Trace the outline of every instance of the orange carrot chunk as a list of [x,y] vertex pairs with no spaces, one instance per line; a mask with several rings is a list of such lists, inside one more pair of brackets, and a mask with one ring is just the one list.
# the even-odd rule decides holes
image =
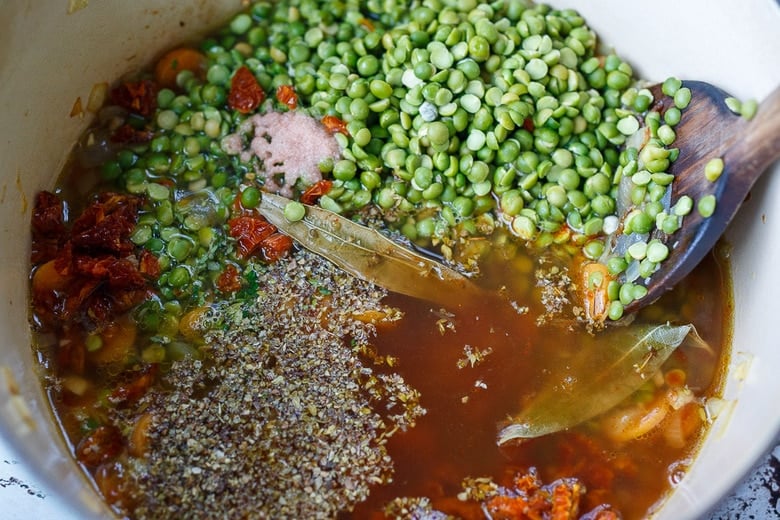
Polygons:
[[586,316],[589,320],[597,322],[602,322],[607,318],[609,307],[608,286],[612,278],[606,266],[598,262],[591,262],[583,265],[581,279],[583,304]]
[[189,48],[176,48],[165,54],[157,63],[155,69],[155,78],[157,82],[161,87],[174,88],[177,86],[176,80],[179,73],[184,70],[188,70],[192,72],[197,76],[203,75],[206,65],[206,57],[196,50]]

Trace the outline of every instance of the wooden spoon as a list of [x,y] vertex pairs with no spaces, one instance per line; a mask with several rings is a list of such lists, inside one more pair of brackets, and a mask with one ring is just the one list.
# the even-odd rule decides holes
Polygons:
[[[675,127],[676,139],[673,146],[680,149],[679,157],[672,165],[669,172],[675,175],[672,191],[672,205],[684,194],[694,199],[694,210],[684,218],[680,229],[667,238],[670,254],[646,283],[648,291],[646,296],[626,306],[626,313],[631,313],[653,302],[683,279],[713,247],[723,234],[755,182],[780,155],[780,87],[776,88],[761,104],[755,117],[750,121],[732,112],[725,103],[730,94],[707,83],[696,81],[685,81],[682,85],[692,90],[691,104],[683,111],[680,123]],[[704,174],[705,166],[711,159],[720,157],[724,162],[724,171],[715,183],[707,180]],[[714,214],[707,218],[701,217],[695,206],[697,201],[709,194],[714,194],[717,202]],[[673,101],[661,93],[661,86],[657,85],[651,89],[657,102],[655,108],[663,114]]]

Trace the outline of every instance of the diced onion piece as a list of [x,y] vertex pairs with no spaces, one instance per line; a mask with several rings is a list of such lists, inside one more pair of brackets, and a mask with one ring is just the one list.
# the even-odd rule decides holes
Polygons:
[[92,113],[97,113],[103,106],[107,97],[108,91],[108,83],[103,82],[93,84],[87,101],[86,110]]

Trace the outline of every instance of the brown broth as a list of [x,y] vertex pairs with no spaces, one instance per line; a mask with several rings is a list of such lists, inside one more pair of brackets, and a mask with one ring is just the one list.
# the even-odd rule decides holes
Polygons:
[[[406,313],[403,325],[380,333],[375,342],[379,353],[396,355],[401,360],[397,370],[422,393],[422,404],[429,410],[413,430],[390,440],[390,452],[396,464],[395,483],[375,490],[370,499],[351,516],[361,519],[395,496],[428,496],[437,510],[471,518],[484,518],[479,507],[468,507],[453,498],[460,492],[463,477],[492,477],[497,481],[535,466],[544,482],[572,476],[582,480],[588,491],[580,507],[581,514],[606,501],[616,507],[626,519],[641,518],[664,496],[694,457],[698,441],[707,428],[699,428],[681,448],[670,447],[663,437],[664,424],[640,439],[619,443],[609,440],[595,420],[567,432],[546,436],[507,448],[496,446],[497,425],[520,408],[522,398],[544,379],[540,371],[549,358],[577,348],[577,338],[554,327],[538,328],[528,316],[521,316],[505,306],[475,302],[475,307],[456,314],[456,331],[441,334],[436,325],[437,317],[423,303],[393,298]],[[693,324],[715,352],[694,349],[678,349],[664,366],[684,369],[689,387],[699,396],[711,396],[719,389],[721,364],[730,332],[731,308],[725,262],[721,255],[711,254],[680,286],[641,314],[639,321],[673,317]],[[493,350],[477,367],[457,368],[458,360],[464,357],[464,345]],[[503,271],[497,268],[490,276],[499,277]]]
[[[515,474],[535,467],[544,483],[567,477],[577,477],[588,488],[579,511],[586,512],[605,502],[615,506],[627,519],[643,517],[669,490],[695,455],[696,447],[707,427],[701,426],[687,438],[683,447],[670,447],[664,438],[664,423],[643,438],[620,443],[612,441],[604,433],[597,418],[569,431],[501,448],[495,443],[498,428],[544,380],[544,365],[563,359],[579,346],[577,338],[586,333],[576,324],[574,334],[561,324],[537,326],[536,317],[545,310],[539,305],[539,291],[533,287],[532,260],[520,254],[509,263],[502,254],[489,254],[482,260],[483,284],[498,287],[511,280],[512,294],[522,294],[529,311],[520,314],[501,297],[495,295],[449,315],[423,302],[394,295],[388,297],[390,303],[405,312],[401,323],[380,330],[373,342],[378,354],[397,357],[399,364],[391,369],[401,374],[411,386],[419,390],[427,412],[410,431],[391,437],[388,446],[396,470],[392,484],[376,487],[367,501],[346,517],[359,518],[376,516],[386,503],[396,497],[429,497],[435,509],[464,518],[483,518],[479,504],[457,501],[465,477],[489,477],[500,483]],[[712,254],[674,291],[641,313],[637,321],[693,323],[714,351],[679,348],[664,367],[685,370],[687,384],[699,398],[716,394],[720,383],[719,372],[729,336],[731,309],[726,262],[723,254]],[[76,446],[84,433],[84,417],[101,417],[101,390],[115,374],[103,370],[85,374],[94,388],[78,398],[51,384],[48,389],[57,418],[72,446]],[[484,359],[471,365],[463,349],[485,352]],[[49,361],[57,372],[55,355]]]

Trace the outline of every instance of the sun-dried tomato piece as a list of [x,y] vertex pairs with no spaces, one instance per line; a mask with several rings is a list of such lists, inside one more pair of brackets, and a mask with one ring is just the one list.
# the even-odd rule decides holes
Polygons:
[[153,81],[146,79],[133,82],[126,82],[111,90],[111,99],[113,103],[131,112],[142,116],[146,118],[153,114],[157,106],[157,97],[158,87]]
[[138,269],[138,266],[132,262],[127,258],[122,258],[114,261],[108,276],[109,289],[140,289],[147,286],[147,280]]
[[116,427],[112,425],[106,425],[97,428],[82,439],[77,446],[75,452],[77,459],[82,463],[90,467],[96,467],[117,457],[123,451],[123,438],[120,430]]
[[152,140],[154,136],[154,131],[147,129],[137,129],[129,124],[123,124],[116,129],[110,136],[110,140],[115,143],[124,144],[140,144],[148,142]]
[[60,235],[65,232],[65,226],[64,222],[65,214],[65,204],[57,195],[47,191],[41,191],[36,195],[32,218],[32,227],[34,233],[45,236]]
[[247,114],[252,112],[265,100],[265,93],[252,72],[245,66],[241,66],[233,76],[228,97],[228,106],[233,109],[241,113]]
[[123,310],[129,308],[116,304],[115,298],[106,291],[98,289],[90,294],[82,301],[78,307],[74,309],[73,313],[80,311],[81,315],[80,320],[85,330],[89,330],[93,328],[100,329],[105,324],[110,322],[116,314],[123,312]]
[[137,265],[127,258],[118,258],[110,255],[92,256],[79,254],[72,257],[71,270],[72,275],[100,281],[106,281],[109,289],[116,290],[122,289],[127,290],[141,289],[147,286],[147,279],[139,270]]
[[71,274],[78,276],[83,276],[94,279],[107,279],[110,277],[112,268],[118,259],[114,256],[110,255],[93,256],[89,255],[76,254],[71,256]]
[[622,516],[617,511],[613,509],[608,505],[600,505],[595,508],[589,512],[585,516],[590,520],[622,520]]
[[143,250],[140,255],[138,269],[140,273],[151,279],[157,279],[161,273],[161,267],[158,258],[148,250]]
[[505,520],[526,519],[530,517],[526,515],[530,508],[528,502],[522,497],[499,495],[489,499],[485,505],[486,510],[490,514],[490,518],[494,520]]
[[119,382],[109,397],[109,401],[118,406],[124,406],[134,403],[145,394],[155,381],[158,370],[156,364],[149,364],[139,370],[133,370],[125,372],[119,376]]
[[[62,327],[66,323],[79,324],[86,330],[101,329],[119,313],[125,312],[151,295],[150,281],[160,276],[160,266],[156,259],[148,250],[134,255],[136,247],[129,238],[134,228],[141,200],[135,196],[104,192],[75,221],[70,231],[65,228],[56,240],[55,256],[49,258],[39,255],[45,263],[35,270],[32,287],[32,300],[35,323],[43,329]],[[44,210],[39,213],[39,228],[44,229],[56,229],[57,218],[48,215],[51,210]],[[41,197],[42,208],[56,208],[56,199],[46,195]]]
[[298,97],[293,87],[289,85],[280,85],[277,90],[276,95],[277,100],[284,105],[293,110],[297,108],[298,102]]
[[232,219],[228,222],[229,230],[229,235],[237,240],[237,250],[239,258],[246,258],[252,255],[264,240],[275,232],[276,228],[263,217],[259,216],[243,215]]
[[66,207],[63,201],[56,195],[50,192],[43,191],[36,195],[31,224],[32,228],[31,261],[34,265],[46,262],[56,257],[66,236],[65,217]]
[[310,187],[301,195],[300,200],[301,203],[311,205],[316,204],[320,197],[328,193],[331,189],[333,184],[331,180],[320,180]]
[[321,122],[329,132],[334,133],[341,133],[345,135],[349,136],[346,122],[339,118],[331,115],[327,115],[322,118]]
[[275,233],[262,241],[260,247],[263,257],[268,262],[275,262],[291,250],[293,243],[292,239],[288,236],[280,233]]
[[131,508],[133,501],[129,479],[124,465],[119,461],[112,461],[101,465],[95,470],[94,477],[95,483],[106,502],[118,508],[124,509]]
[[[535,468],[531,468],[527,472],[519,473],[512,478],[511,489],[500,487],[497,494],[490,496],[483,504],[484,508],[494,520],[502,519],[507,520],[513,519],[530,520],[544,519],[553,520],[572,520],[580,518],[579,513],[580,501],[586,493],[585,486],[576,478],[560,478],[549,484],[544,485],[539,478]],[[581,518],[595,519],[601,511],[613,511],[609,504],[602,504]]]
[[234,293],[241,289],[242,286],[240,274],[237,268],[229,263],[218,277],[215,283],[217,288],[224,293]]
[[112,193],[103,193],[94,204],[89,206],[73,224],[71,240],[75,250],[84,250],[92,252],[107,252],[124,256],[135,250],[135,246],[129,238],[137,221],[140,199],[134,196]]
[[551,500],[552,504],[551,515],[551,520],[565,520],[576,519],[578,515],[580,497],[582,492],[582,486],[577,482],[568,484],[561,482],[553,488]]
[[32,265],[39,265],[53,259],[58,255],[61,245],[62,240],[58,237],[33,237],[31,247],[31,254],[30,258]]

